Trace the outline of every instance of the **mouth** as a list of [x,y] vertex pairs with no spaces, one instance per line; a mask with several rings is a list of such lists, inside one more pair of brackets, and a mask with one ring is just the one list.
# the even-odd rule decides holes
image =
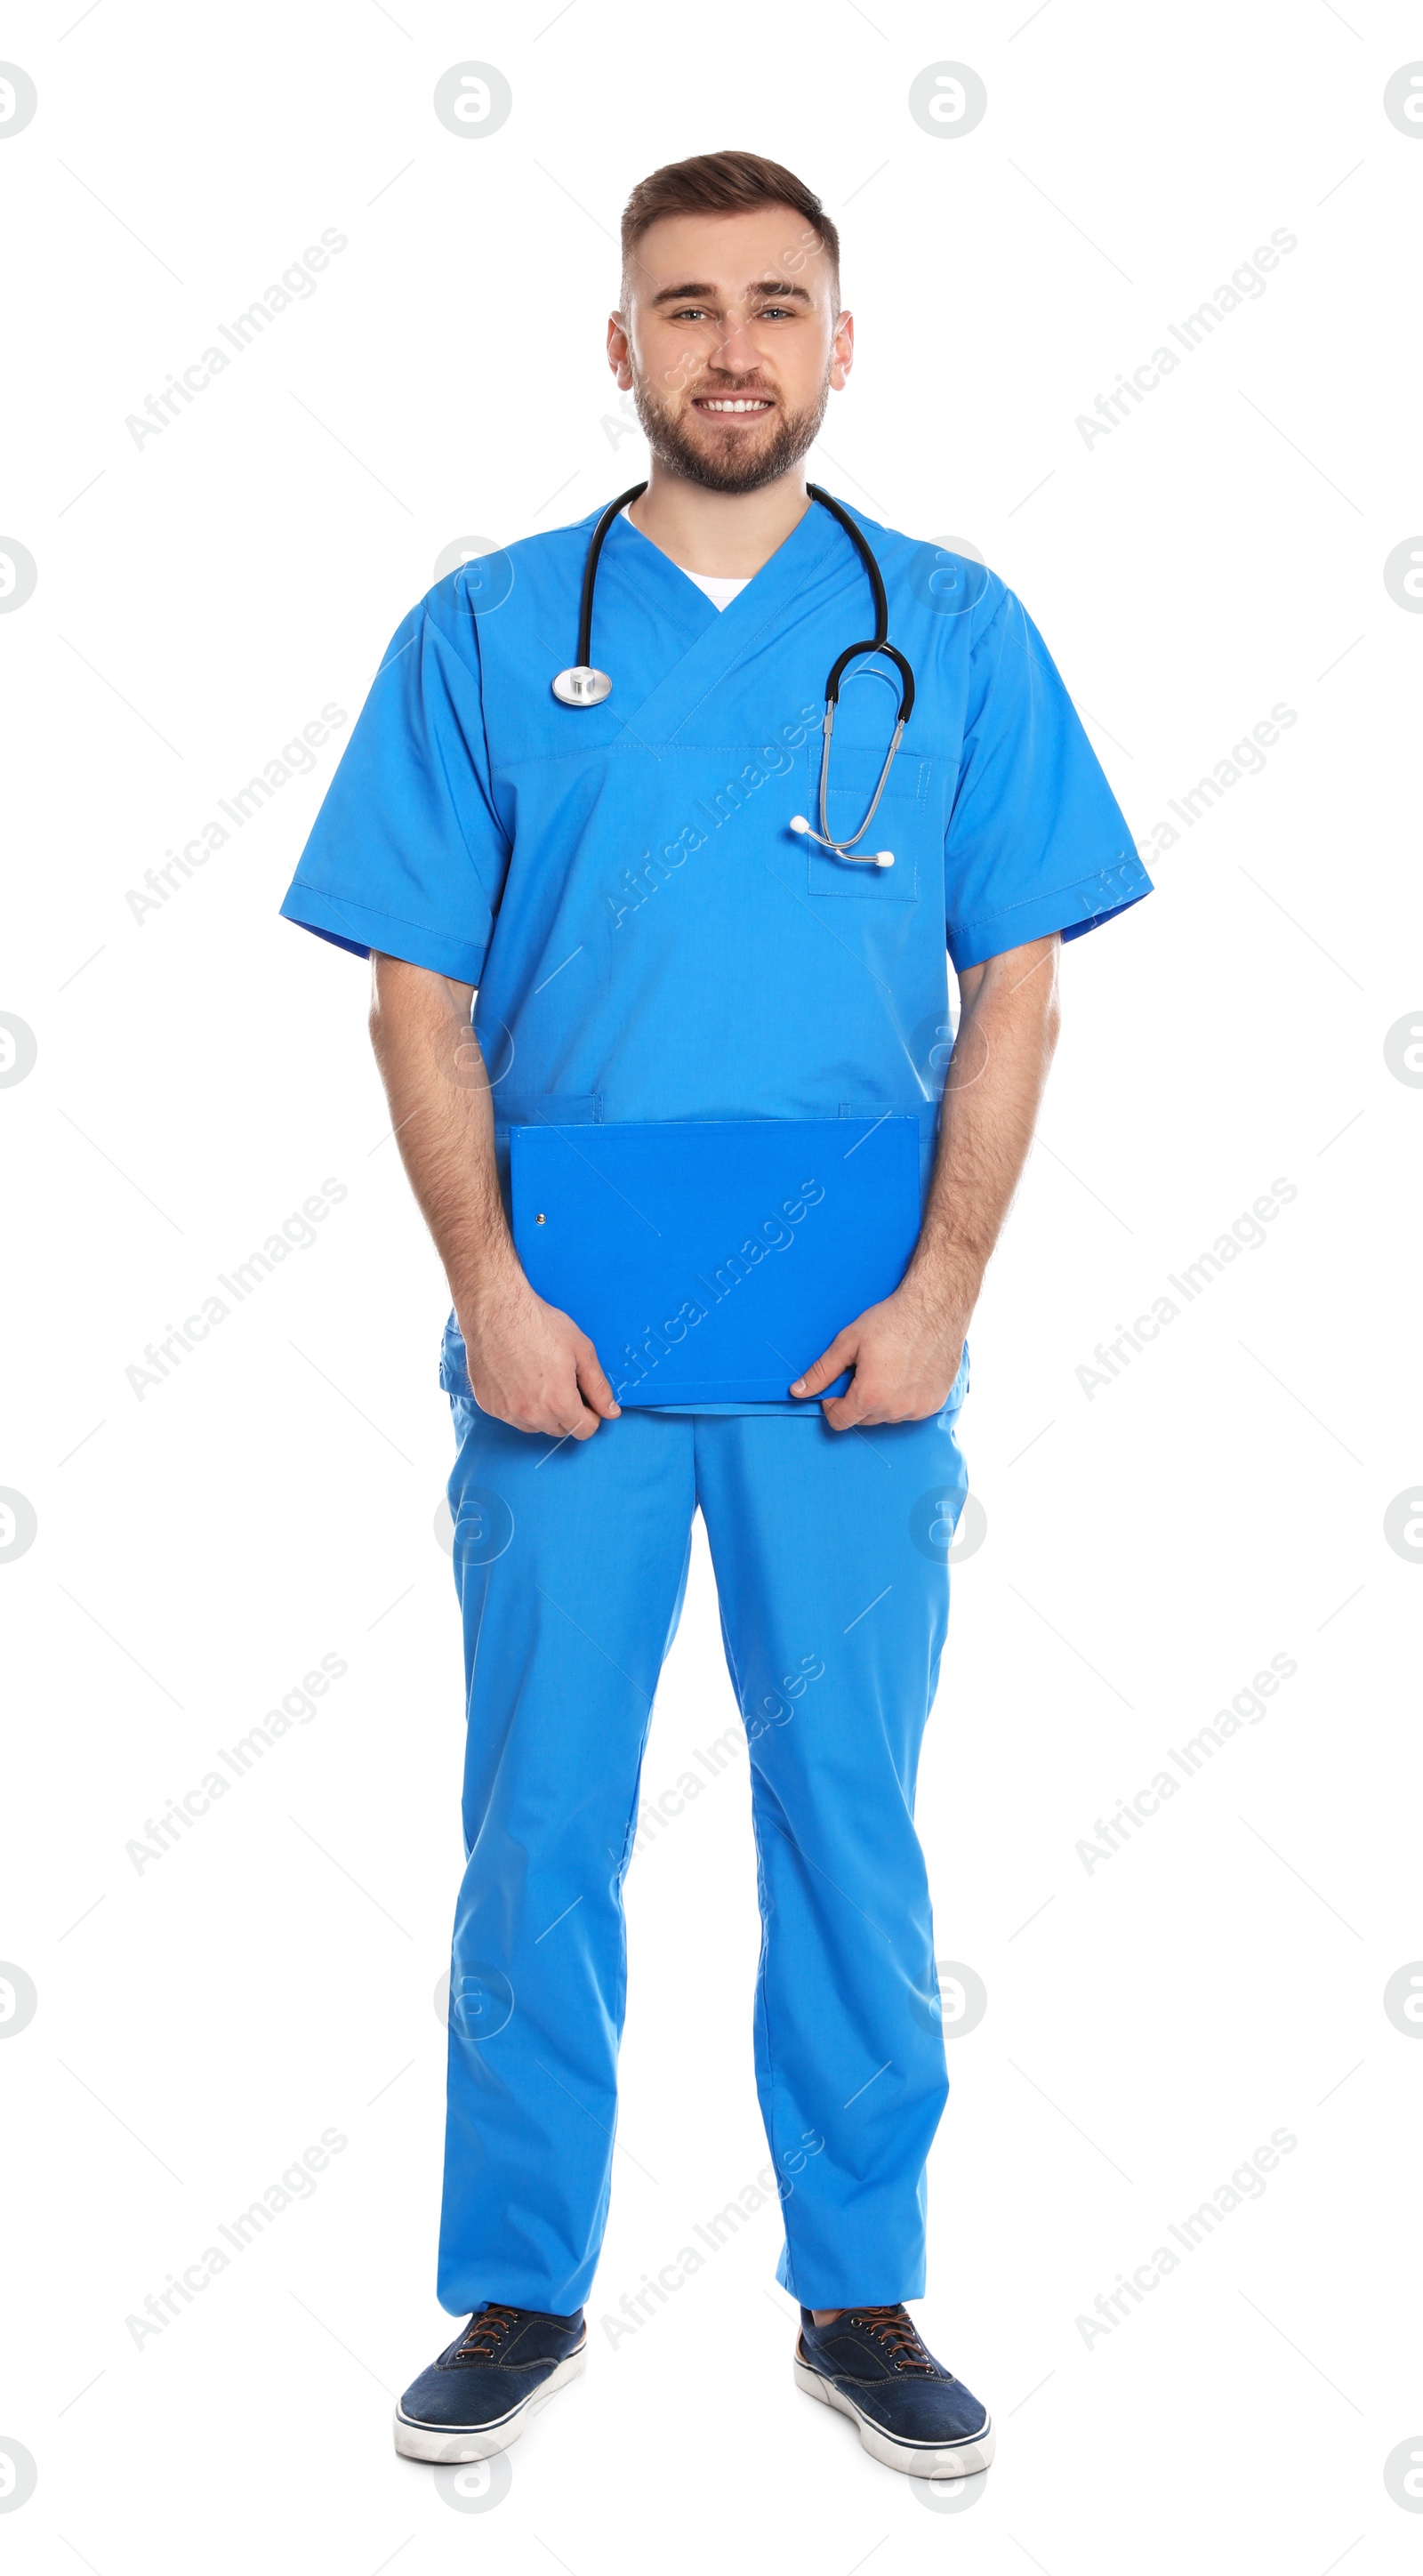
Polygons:
[[721,418],[762,416],[776,406],[770,397],[694,397],[692,405],[698,412]]

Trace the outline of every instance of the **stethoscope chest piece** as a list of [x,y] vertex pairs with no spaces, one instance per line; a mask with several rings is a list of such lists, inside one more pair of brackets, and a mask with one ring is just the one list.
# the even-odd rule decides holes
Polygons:
[[561,671],[553,678],[551,685],[554,694],[564,704],[576,707],[597,705],[607,699],[612,690],[612,680],[607,673],[586,665],[577,665]]

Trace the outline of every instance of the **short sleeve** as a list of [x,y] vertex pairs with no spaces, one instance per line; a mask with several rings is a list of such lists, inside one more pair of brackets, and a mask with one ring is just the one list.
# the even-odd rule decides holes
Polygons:
[[457,616],[457,591],[437,591],[405,618],[389,646],[308,839],[280,914],[358,956],[384,952],[475,986],[480,982],[508,863],[508,843],[494,805],[483,720],[474,619],[463,645],[437,621],[437,602]]
[[1066,940],[1083,935],[1153,890],[1132,837],[1041,636],[1014,593],[1004,589],[972,645],[960,771],[946,838],[946,936],[956,971],[1057,931]]

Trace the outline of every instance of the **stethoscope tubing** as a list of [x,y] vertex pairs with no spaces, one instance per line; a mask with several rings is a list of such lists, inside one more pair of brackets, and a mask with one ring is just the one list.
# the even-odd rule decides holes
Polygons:
[[[908,658],[888,641],[888,603],[883,579],[873,550],[848,511],[822,487],[807,483],[807,494],[832,515],[853,543],[870,583],[875,613],[874,637],[851,644],[838,656],[827,677],[819,787],[820,832],[809,834],[837,857],[856,860],[855,843],[862,839],[876,813],[915,700],[915,678]],[[828,798],[830,750],[842,679],[849,664],[862,654],[880,654],[892,662],[900,680],[900,704],[888,751],[870,806],[858,830],[843,840],[834,840],[829,831]],[[591,669],[592,621],[598,563],[607,534],[618,515],[649,488],[645,479],[618,496],[599,514],[585,558],[580,598],[577,655],[573,672],[558,674],[554,690],[565,704],[599,703],[610,693],[611,681]],[[601,683],[597,692],[565,696],[557,682],[582,678]]]
[[609,529],[622,510],[645,492],[648,487],[646,479],[619,496],[601,514],[589,543],[583,574],[579,616],[577,666],[586,668],[590,665],[592,615],[597,564]]

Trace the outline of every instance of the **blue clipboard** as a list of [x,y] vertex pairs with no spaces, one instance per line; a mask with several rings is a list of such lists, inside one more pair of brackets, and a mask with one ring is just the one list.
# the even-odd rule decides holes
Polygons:
[[[511,1126],[509,1133],[514,1243],[537,1295],[568,1313],[593,1341],[620,1406],[632,1407],[787,1399],[790,1384],[858,1314],[900,1285],[920,1228],[919,1121],[910,1115],[879,1118]],[[825,1393],[842,1393],[850,1378],[844,1372]]]

